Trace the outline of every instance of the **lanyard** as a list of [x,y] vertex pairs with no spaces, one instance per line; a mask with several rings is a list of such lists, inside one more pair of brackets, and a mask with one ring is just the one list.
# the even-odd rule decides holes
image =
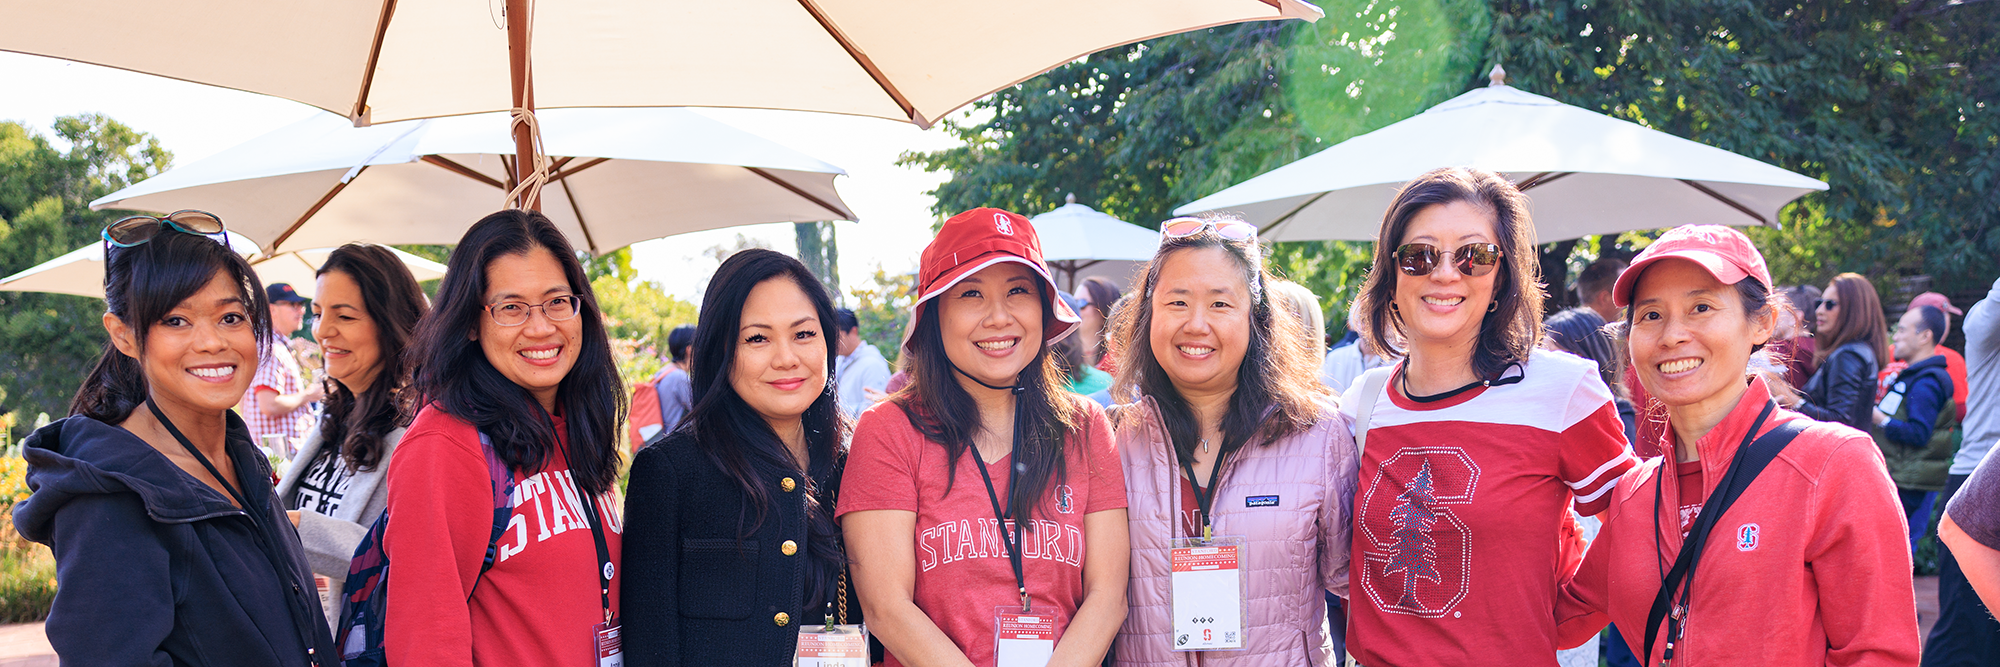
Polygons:
[[[1012,536],[1007,535],[1008,514],[1003,510],[984,461],[980,459],[976,447],[972,447],[972,451],[994,511],[997,521],[996,527],[1002,536],[1021,598],[1023,614],[1030,610],[1030,599],[1025,583],[1020,543],[1021,529],[1020,522],[1016,520]],[[1011,505],[1015,489],[1013,477],[1011,474],[1008,485],[1008,497]]]
[[613,616],[609,601],[609,588],[615,569],[610,557],[602,526],[603,519],[598,510],[595,497],[582,489],[578,489],[589,515],[587,521],[592,531],[597,555],[600,565],[596,572],[600,577],[600,592],[606,624],[611,623]]
[[[289,580],[295,593],[302,593],[297,583],[297,576],[281,564],[270,542],[270,536],[264,521],[258,520],[258,512],[252,508],[246,497],[213,464],[171,421],[149,396],[145,402],[153,415],[168,431],[226,490],[251,522],[258,539],[258,545],[275,573],[283,579]],[[315,642],[306,629],[313,620],[309,611],[301,619],[299,606],[300,600],[298,595],[290,596],[288,607],[294,618],[294,625],[311,664],[317,664]],[[243,483],[239,474],[237,484]]]
[[[1715,493],[1723,494],[1722,503],[1712,508],[1707,500],[1681,550],[1687,553],[1687,568],[1683,571],[1679,562],[1674,563],[1681,580],[1676,581],[1666,572],[1659,556],[1660,511],[1663,495],[1664,478],[1670,469],[1667,463],[1673,461],[1672,450],[1668,450],[1669,457],[1656,472],[1655,503],[1653,514],[1656,565],[1662,568],[1661,589],[1671,586],[1676,590],[1661,590],[1660,596],[1670,599],[1678,592],[1678,597],[1667,614],[1667,634],[1661,665],[1667,665],[1673,660],[1675,647],[1681,637],[1690,599],[1696,562],[1705,546],[1708,530],[1720,516],[1715,516],[1726,510],[1732,498],[1727,495],[1735,485],[1735,481],[1762,426],[1777,407],[1775,402],[1767,402],[1737,448]],[[1648,621],[1644,660],[1650,665],[1652,645],[1659,618],[1655,613]],[[1678,519],[1673,529],[1679,530]]]
[[1226,455],[1226,451],[1218,453],[1211,470],[1206,486],[1197,483],[1197,479],[1189,461],[1182,461],[1181,465],[1194,491],[1200,512],[1202,537],[1204,541],[1212,539],[1212,503],[1216,490],[1215,486]]

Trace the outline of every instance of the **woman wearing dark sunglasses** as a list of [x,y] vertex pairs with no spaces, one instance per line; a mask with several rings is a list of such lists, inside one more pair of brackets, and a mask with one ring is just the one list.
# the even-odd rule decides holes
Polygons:
[[338,665],[299,538],[271,489],[269,464],[252,442],[246,425],[230,409],[248,388],[268,322],[263,288],[245,261],[221,243],[222,221],[204,212],[184,211],[162,218],[130,217],[106,228],[105,328],[111,340],[71,404],[71,416],[36,431],[24,444],[33,496],[14,507],[14,520],[22,536],[51,546],[58,561],[58,593],[45,626],[49,641],[67,665]]
[[1526,197],[1510,183],[1490,171],[1456,168],[1430,171],[1407,184],[1386,213],[1369,278],[1359,296],[1360,331],[1367,345],[1403,355],[1403,363],[1367,372],[1352,385],[1342,400],[1362,448],[1353,533],[1348,647],[1361,663],[1373,665],[1466,665],[1501,660],[1511,665],[1556,665],[1555,583],[1575,567],[1580,551],[1560,548],[1569,504],[1586,516],[1602,511],[1613,483],[1633,462],[1609,391],[1593,363],[1540,349],[1542,298]]

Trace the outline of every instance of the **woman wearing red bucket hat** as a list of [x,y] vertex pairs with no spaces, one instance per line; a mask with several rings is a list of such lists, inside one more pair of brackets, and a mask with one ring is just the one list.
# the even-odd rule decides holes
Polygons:
[[1072,332],[1080,318],[1056,296],[1035,232],[1026,217],[983,207],[949,218],[923,253],[918,295],[903,345],[911,385],[860,416],[837,506],[861,603],[871,630],[888,649],[888,665],[1097,665],[1125,617],[1129,556],[1124,478],[1105,417],[1098,405],[1062,390],[1065,384],[1050,356],[1048,344]]
[[1741,232],[1723,226],[1685,226],[1669,231],[1640,254],[1614,287],[1615,303],[1628,308],[1625,325],[1633,372],[1669,414],[1659,448],[1673,457],[1650,460],[1619,478],[1601,530],[1575,575],[1565,582],[1556,612],[1563,645],[1579,644],[1612,620],[1647,664],[1810,666],[1830,665],[1917,665],[1918,640],[1910,557],[1899,503],[1881,456],[1869,436],[1844,425],[1816,421],[1777,405],[1765,380],[1749,371],[1749,360],[1770,340],[1785,299],[1773,297],[1764,258]]

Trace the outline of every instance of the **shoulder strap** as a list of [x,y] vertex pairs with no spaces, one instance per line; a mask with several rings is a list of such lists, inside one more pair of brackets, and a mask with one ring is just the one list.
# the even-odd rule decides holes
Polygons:
[[1381,374],[1372,374],[1364,373],[1358,398],[1362,401],[1357,407],[1354,438],[1357,450],[1357,461],[1365,451],[1365,442],[1373,410],[1388,380],[1396,372],[1392,364],[1390,372]]
[[[1813,422],[1807,419],[1795,419],[1778,425],[1735,454],[1722,483],[1704,503],[1672,567],[1661,584],[1648,615],[1645,642],[1644,664],[1650,665],[1653,648],[1659,627],[1673,605],[1673,596],[1680,591],[1683,606],[1687,601],[1684,589],[1691,589],[1692,575],[1711,531],[1719,519],[1771,461]],[[1656,477],[1673,473],[1670,457],[1655,472]],[[1675,639],[1669,638],[1666,658],[1670,661]],[[1680,615],[1685,613],[1685,608],[1675,610],[1677,622]],[[1775,405],[1765,407],[1765,415],[1769,415]],[[1664,484],[1664,478],[1657,478],[1655,483]]]
[[481,431],[479,438],[489,474],[493,495],[494,515],[489,541],[472,591],[468,593],[467,600],[474,594],[485,573],[497,563],[497,543],[504,536],[512,514],[512,499],[515,489],[512,471],[497,453],[488,435]]

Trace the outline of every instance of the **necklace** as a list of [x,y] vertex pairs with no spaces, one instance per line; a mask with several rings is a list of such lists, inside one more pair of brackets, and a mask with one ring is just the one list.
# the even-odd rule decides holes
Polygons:
[[1201,438],[1200,444],[1203,453],[1209,453],[1208,439],[1206,438]]

